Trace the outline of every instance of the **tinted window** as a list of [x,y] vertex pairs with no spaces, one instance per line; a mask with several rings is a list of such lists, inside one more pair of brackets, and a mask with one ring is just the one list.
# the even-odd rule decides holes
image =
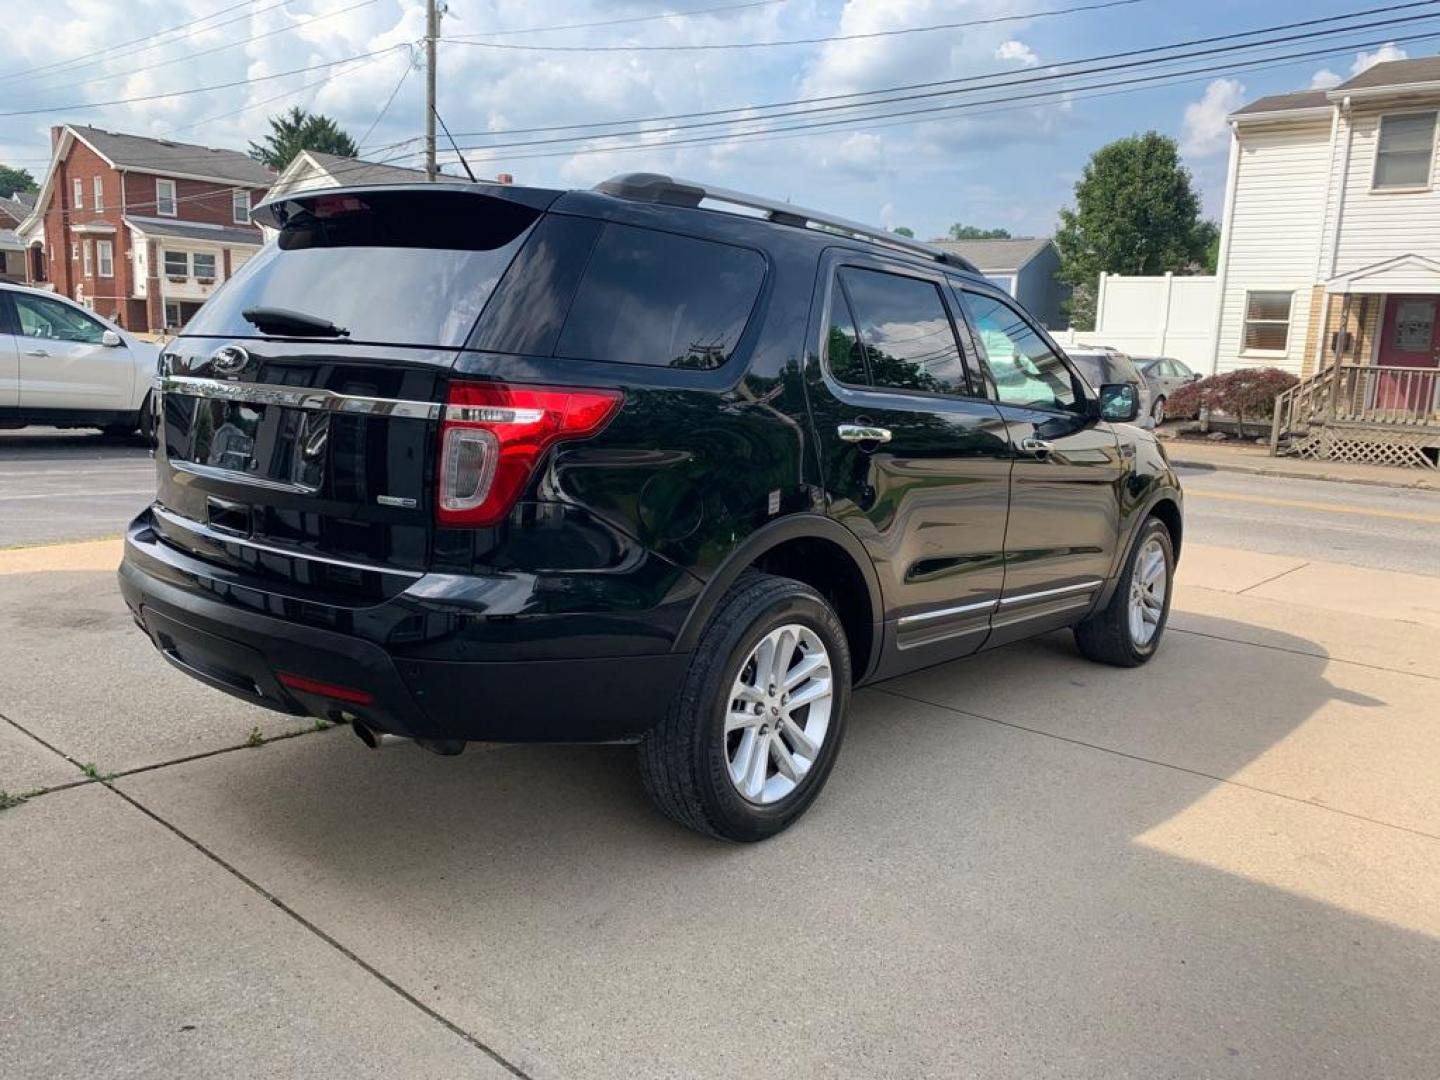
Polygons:
[[826,358],[832,374],[842,383],[859,386],[869,386],[869,376],[866,370],[864,357],[855,328],[853,317],[843,291],[837,287],[833,293],[831,315],[826,348]]
[[1104,358],[1101,354],[1091,353],[1068,353],[1070,360],[1080,373],[1092,387],[1098,387],[1108,381],[1105,370]]
[[67,304],[53,299],[21,293],[13,293],[20,335],[28,337],[93,344],[100,344],[105,328],[100,323]]
[[742,334],[764,281],[765,261],[757,252],[731,245],[611,223],[606,224],[591,255],[555,350],[559,356],[614,362],[699,369],[717,368],[729,358]]
[[1003,402],[1023,406],[1056,409],[1070,409],[1076,405],[1077,394],[1069,369],[1015,309],[994,298],[965,292],[961,295],[994,379],[998,399]]
[[291,200],[281,208],[290,215],[277,240],[265,246],[221,288],[187,327],[188,334],[239,337],[259,335],[241,313],[251,307],[279,307],[326,319],[348,330],[350,341],[459,347],[465,341],[485,304],[537,217],[537,211],[508,202],[460,192],[394,192],[339,196],[320,193]]
[[1114,383],[1137,383],[1141,381],[1139,374],[1130,358],[1123,354],[1116,353],[1109,356],[1109,367],[1110,378],[1106,381]]
[[856,321],[872,385],[877,387],[932,392],[966,393],[965,371],[950,320],[937,286],[928,281],[880,272],[847,267],[839,275]]
[[489,351],[545,356],[552,354],[580,279],[602,226],[598,220],[551,214],[540,220],[485,308],[471,342],[471,348]]

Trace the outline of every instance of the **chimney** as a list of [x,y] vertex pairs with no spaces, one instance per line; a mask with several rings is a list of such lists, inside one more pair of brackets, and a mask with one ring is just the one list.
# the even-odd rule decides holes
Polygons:
[[513,175],[509,173],[499,173],[496,178],[496,182],[503,185],[513,185],[514,181]]
[[63,125],[52,125],[50,130],[52,153],[56,150],[60,141],[64,129]]

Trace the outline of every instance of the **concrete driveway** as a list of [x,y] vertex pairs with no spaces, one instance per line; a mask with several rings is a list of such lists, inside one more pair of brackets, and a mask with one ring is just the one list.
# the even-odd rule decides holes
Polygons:
[[1124,672],[1084,663],[1063,634],[918,674],[858,694],[845,749],[827,792],[797,829],[761,846],[724,846],[675,829],[648,807],[627,748],[480,747],[448,760],[408,747],[371,753],[343,727],[317,731],[216,695],[169,670],[131,626],[112,584],[114,542],[0,551],[0,789],[41,792],[0,814],[0,1076],[809,1077],[1440,1076],[1440,634],[1440,578],[1195,543],[1184,553],[1170,637],[1151,666]]

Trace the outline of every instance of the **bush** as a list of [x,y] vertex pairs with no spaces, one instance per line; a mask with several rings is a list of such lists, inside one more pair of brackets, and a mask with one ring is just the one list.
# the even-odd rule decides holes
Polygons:
[[1180,388],[1166,401],[1166,413],[1173,418],[1195,419],[1203,408],[1238,420],[1243,434],[1245,422],[1268,421],[1272,415],[1276,398],[1300,381],[1294,375],[1274,367],[1239,369],[1208,377]]

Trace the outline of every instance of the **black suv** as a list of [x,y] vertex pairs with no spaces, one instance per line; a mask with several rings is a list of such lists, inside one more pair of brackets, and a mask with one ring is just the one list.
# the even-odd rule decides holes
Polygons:
[[681,823],[718,836],[752,841],[781,831],[814,801],[837,757],[852,688],[1065,626],[1089,658],[1133,667],[1153,655],[1165,626],[1182,523],[1180,487],[1155,439],[1136,428],[1133,387],[1089,388],[1041,328],[966,263],[910,240],[758,198],[639,173],[572,193],[479,183],[333,190],[279,197],[256,213],[280,234],[213,297],[161,358],[157,501],[129,526],[120,582],[135,619],[170,663],[226,693],[287,713],[348,720],[370,745],[405,737],[437,753],[459,753],[467,740],[637,742],[644,783],[662,810]]

